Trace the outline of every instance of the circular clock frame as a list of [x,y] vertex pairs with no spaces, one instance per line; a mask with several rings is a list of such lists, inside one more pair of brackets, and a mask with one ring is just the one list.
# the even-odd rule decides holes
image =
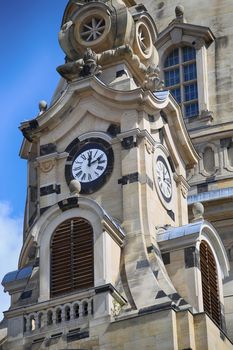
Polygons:
[[[158,147],[155,152],[153,164],[153,167],[154,181],[157,192],[161,202],[166,208],[167,209],[171,209],[172,205],[173,193],[173,180],[172,182],[173,177],[170,165],[167,159],[167,155],[165,154],[168,152],[164,152],[160,147]],[[166,188],[170,187],[170,193],[169,195],[166,195]],[[163,179],[161,181],[161,177],[159,173],[159,172],[162,172]],[[169,180],[170,182],[170,186],[169,185]],[[164,184],[163,186],[162,188],[162,184]]]
[[71,180],[75,179],[79,181],[81,185],[81,194],[90,194],[100,189],[108,180],[112,172],[113,168],[114,160],[114,156],[112,148],[110,144],[106,141],[102,139],[98,138],[89,138],[81,141],[78,139],[74,140],[68,148],[69,155],[66,162],[65,169],[65,176],[68,186]]

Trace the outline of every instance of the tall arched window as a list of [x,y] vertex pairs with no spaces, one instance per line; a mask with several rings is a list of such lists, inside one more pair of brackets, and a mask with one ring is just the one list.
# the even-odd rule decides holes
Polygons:
[[198,100],[197,75],[196,62],[196,50],[192,47],[186,46],[184,47],[178,47],[172,50],[166,58],[164,65],[164,74],[165,86],[169,89],[180,105],[182,109],[183,113],[186,118],[187,118],[199,115]]
[[51,240],[51,276],[50,293],[52,298],[53,297],[82,289],[89,288],[94,286],[93,249],[93,231],[92,227],[88,221],[82,218],[73,218],[65,221],[56,228]]
[[218,279],[217,268],[214,256],[207,242],[202,241],[200,245],[200,263],[201,267],[202,285],[203,298],[204,310],[220,327],[221,325],[221,318],[220,303],[219,296]]

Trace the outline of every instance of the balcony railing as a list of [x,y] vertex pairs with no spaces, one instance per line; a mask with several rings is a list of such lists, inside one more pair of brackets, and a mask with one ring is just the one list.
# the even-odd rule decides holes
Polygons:
[[41,309],[42,304],[38,311],[30,313],[24,315],[24,332],[30,334],[36,333],[38,331],[43,332],[46,328],[46,332],[50,328],[58,327],[59,324],[66,323],[70,322],[71,323],[75,321],[76,324],[80,324],[92,318],[93,312],[93,297],[80,300],[57,305],[46,309]]

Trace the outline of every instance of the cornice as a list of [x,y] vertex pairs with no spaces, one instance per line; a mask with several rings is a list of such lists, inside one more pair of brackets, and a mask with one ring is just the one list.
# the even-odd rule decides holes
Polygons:
[[174,30],[178,30],[182,32],[182,35],[188,36],[195,37],[204,41],[206,47],[208,47],[215,39],[215,37],[212,31],[208,27],[191,24],[185,23],[178,23],[174,21],[169,24],[159,35],[155,45],[157,49],[161,48],[167,41],[171,40],[171,34]]
[[[118,91],[107,86],[94,76],[74,82],[69,83],[66,89],[58,101],[55,102],[50,108],[40,115],[35,118],[33,125],[38,127],[29,128],[31,122],[26,122],[22,123],[20,128],[22,132],[27,131],[30,140],[39,136],[41,132],[47,128],[51,128],[63,121],[62,120],[62,116],[69,110],[70,106],[78,104],[77,98],[80,102],[82,95],[86,97],[93,96],[100,101],[112,108],[114,105],[118,110],[132,109],[143,110],[149,114],[154,114],[159,111],[163,110],[167,115],[167,122],[173,138],[178,142],[178,147],[186,163],[191,167],[196,164],[199,158],[195,150],[185,126],[180,108],[174,98],[168,92],[162,100],[155,94],[148,90],[144,90],[140,88],[128,91]],[[88,111],[88,103],[86,107]],[[21,152],[23,155],[23,147]]]
[[213,125],[213,124],[208,126],[204,128],[202,127],[194,129],[189,132],[191,137],[194,141],[199,143],[201,142],[210,141],[210,136],[212,140],[213,139],[217,139],[221,138],[232,137],[233,127],[233,123],[232,121],[228,121],[220,124]]

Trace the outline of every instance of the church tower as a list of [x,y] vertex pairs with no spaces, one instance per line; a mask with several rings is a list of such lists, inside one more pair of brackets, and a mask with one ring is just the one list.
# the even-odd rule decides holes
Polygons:
[[229,265],[225,250],[216,230],[203,217],[203,209],[200,203],[194,207],[194,221],[188,224],[186,170],[193,168],[199,159],[184,124],[181,108],[171,94],[164,89],[160,79],[158,53],[155,47],[158,35],[155,23],[143,4],[120,0],[96,1],[70,0],[65,10],[58,40],[66,56],[65,62],[56,69],[62,77],[49,107],[42,100],[38,117],[21,124],[20,128],[24,137],[20,154],[28,163],[28,185],[24,227],[24,241],[19,260],[19,269],[4,276],[2,284],[11,297],[11,308],[4,313],[7,321],[7,335],[1,349],[64,349],[107,350],[154,349],[175,350],[233,349],[226,333],[222,287],[222,279],[228,275]]

